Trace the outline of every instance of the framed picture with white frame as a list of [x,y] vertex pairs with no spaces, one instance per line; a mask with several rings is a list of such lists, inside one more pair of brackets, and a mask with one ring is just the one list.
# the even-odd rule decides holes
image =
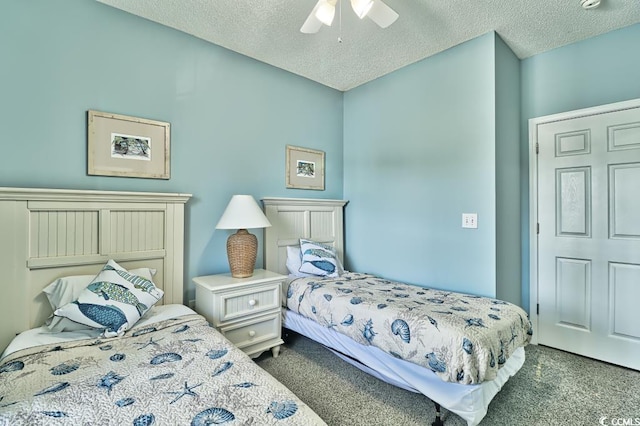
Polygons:
[[298,189],[325,190],[325,185],[324,173],[325,165],[325,154],[323,151],[288,145],[286,147],[286,187]]

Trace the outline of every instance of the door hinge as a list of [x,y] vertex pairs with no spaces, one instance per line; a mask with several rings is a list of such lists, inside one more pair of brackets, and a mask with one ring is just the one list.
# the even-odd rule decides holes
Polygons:
[[537,225],[537,227],[536,231],[539,236],[540,230],[540,225],[539,223],[535,224]]
[[537,304],[536,307],[536,315],[539,315],[539,304]]
[[535,145],[536,153],[537,154],[539,154],[539,144],[540,143],[536,142],[536,147]]

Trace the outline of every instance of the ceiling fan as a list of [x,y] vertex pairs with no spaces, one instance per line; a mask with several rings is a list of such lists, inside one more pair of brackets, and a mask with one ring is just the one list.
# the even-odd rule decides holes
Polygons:
[[[399,16],[396,12],[380,0],[350,0],[352,8],[358,17],[362,20],[366,15],[379,26],[385,28],[392,24]],[[329,26],[332,24],[335,14],[336,5],[339,0],[319,0],[302,26],[300,30],[303,33],[317,33],[323,24]]]

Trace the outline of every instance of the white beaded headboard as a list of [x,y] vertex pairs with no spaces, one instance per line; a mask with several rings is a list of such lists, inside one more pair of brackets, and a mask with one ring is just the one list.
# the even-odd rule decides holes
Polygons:
[[288,271],[286,267],[286,247],[299,245],[299,238],[307,238],[330,245],[334,247],[340,260],[344,263],[344,217],[343,210],[348,201],[342,200],[279,198],[262,198],[266,216],[273,226],[265,228],[264,249],[265,266],[268,270],[288,276]]
[[184,205],[192,195],[186,194],[16,188],[0,188],[0,353],[17,333],[41,325],[51,313],[51,307],[41,290],[57,278],[73,275],[97,274],[108,259],[113,259],[126,268],[148,267],[157,269],[153,282],[165,292],[161,303],[183,303]]

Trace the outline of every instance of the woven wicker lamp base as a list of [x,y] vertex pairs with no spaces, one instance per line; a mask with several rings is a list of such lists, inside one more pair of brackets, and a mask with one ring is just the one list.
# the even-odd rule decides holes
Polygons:
[[253,275],[257,254],[257,250],[258,244],[256,236],[250,233],[245,229],[240,229],[234,234],[230,235],[227,241],[227,253],[232,277],[237,278],[245,278]]

